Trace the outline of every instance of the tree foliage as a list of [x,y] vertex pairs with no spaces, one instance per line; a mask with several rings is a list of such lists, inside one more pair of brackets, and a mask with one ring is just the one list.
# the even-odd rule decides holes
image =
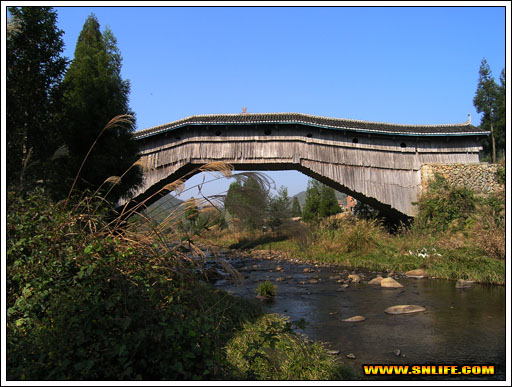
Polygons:
[[101,34],[99,22],[92,13],[86,20],[77,42],[73,61],[64,79],[64,97],[65,107],[61,125],[63,137],[69,149],[69,159],[61,164],[62,174],[67,180],[64,186],[68,189],[92,145],[95,144],[81,172],[76,187],[80,190],[88,188],[95,189],[99,187],[111,176],[122,176],[121,180],[112,190],[108,199],[115,201],[130,189],[141,183],[141,172],[138,167],[132,167],[138,158],[138,146],[132,135],[135,125],[135,120],[102,131],[112,119],[119,115],[134,115],[128,105],[130,82],[121,78],[121,66],[122,58],[117,46],[117,42],[111,30],[107,28]]
[[301,217],[302,215],[302,210],[298,199],[295,195],[295,197],[293,197],[291,212],[290,216],[291,215],[293,217]]
[[491,132],[489,138],[483,140],[484,153],[490,156],[493,162],[496,162],[496,155],[504,155],[505,149],[505,80],[504,71],[502,70],[500,77],[501,86],[497,85],[492,74],[490,67],[484,57],[481,63],[477,88],[473,101],[473,103],[478,113],[483,113],[481,121],[480,127]]
[[49,177],[47,172],[51,166],[51,158],[62,143],[56,123],[56,114],[61,108],[61,85],[67,63],[67,59],[61,56],[64,45],[62,38],[63,31],[56,27],[57,13],[50,7],[22,7],[18,8],[8,8],[12,18],[8,23],[6,69],[7,85],[6,89],[7,105],[6,113],[7,133],[7,185],[18,184],[24,171],[26,186],[38,180],[44,180]]
[[288,195],[288,191],[286,187],[282,186],[278,189],[278,195],[270,197],[268,207],[268,224],[273,232],[276,230],[287,220],[291,217],[291,206],[290,199]]
[[256,176],[252,175],[238,175],[238,180],[232,183],[229,188],[225,199],[224,206],[229,213],[239,219],[244,227],[250,230],[261,229],[265,222],[266,211],[268,203],[268,190]]
[[310,179],[308,182],[308,186],[306,192],[306,198],[302,216],[304,221],[314,221],[339,213],[341,210],[338,203],[334,189],[323,184],[315,180]]

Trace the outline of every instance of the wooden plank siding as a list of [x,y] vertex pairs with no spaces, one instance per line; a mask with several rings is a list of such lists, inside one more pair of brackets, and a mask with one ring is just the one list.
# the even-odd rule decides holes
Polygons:
[[[371,133],[346,130],[314,127],[306,125],[284,123],[256,124],[209,125],[199,124],[180,126],[176,129],[164,130],[160,127],[140,132],[138,136],[141,154],[148,166],[143,185],[118,204],[122,205],[131,199],[138,201],[189,171],[195,166],[218,161],[232,164],[236,170],[284,170],[295,169],[304,173],[385,211],[414,216],[415,209],[412,203],[417,200],[421,190],[421,165],[429,163],[474,163],[479,161],[478,156],[481,147],[478,136],[483,134],[471,127],[469,135],[456,125],[445,134],[429,135],[417,134],[410,128],[411,133],[393,133],[388,127],[389,133]],[[427,130],[423,126],[418,130]]]

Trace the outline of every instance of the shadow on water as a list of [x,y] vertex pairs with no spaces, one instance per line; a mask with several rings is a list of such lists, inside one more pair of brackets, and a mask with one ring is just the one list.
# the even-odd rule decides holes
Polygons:
[[[264,305],[266,312],[286,314],[293,320],[304,319],[308,324],[304,331],[310,339],[325,342],[330,349],[340,352],[340,360],[362,374],[362,364],[398,364],[402,365],[425,364],[460,365],[495,364],[496,375],[419,376],[408,380],[505,380],[505,287],[476,285],[470,289],[457,289],[453,281],[401,277],[397,280],[405,287],[396,289],[387,289],[366,283],[380,273],[372,272],[358,272],[362,279],[361,283],[348,283],[347,277],[350,272],[340,267],[318,266],[272,259],[243,259],[228,260],[246,278],[242,285],[231,284],[225,280],[217,281],[216,286],[245,297],[254,297],[257,284],[268,279],[277,285],[275,301]],[[383,312],[388,306],[411,304],[424,306],[427,311],[408,315],[389,315]],[[341,320],[360,314],[366,318],[364,322],[350,323]],[[390,380],[406,378],[394,376],[384,377],[373,376],[372,379]],[[348,354],[354,354],[356,359],[347,359]]]

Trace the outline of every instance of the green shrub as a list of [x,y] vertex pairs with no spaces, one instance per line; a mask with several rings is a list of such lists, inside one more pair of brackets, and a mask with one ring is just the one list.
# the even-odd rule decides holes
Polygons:
[[269,281],[265,281],[260,283],[259,283],[256,289],[257,296],[273,298],[275,296],[276,290],[276,286]]
[[505,165],[503,162],[503,165],[500,165],[497,170],[496,174],[497,182],[501,184],[505,184],[506,182],[506,172]]
[[354,375],[352,370],[337,363],[335,358],[329,355],[322,344],[309,342],[305,337],[293,331],[291,323],[284,317],[274,314],[264,316],[252,323],[246,323],[243,329],[230,340],[226,347],[227,358],[234,376],[239,379],[262,380],[341,380],[353,379]]
[[449,228],[454,229],[462,229],[465,225],[465,221],[469,219],[475,209],[476,199],[472,190],[465,187],[454,187],[442,176],[436,174],[435,178],[429,185],[427,190],[421,196],[418,202],[418,213],[414,221],[413,226],[419,230],[434,233],[447,231]]

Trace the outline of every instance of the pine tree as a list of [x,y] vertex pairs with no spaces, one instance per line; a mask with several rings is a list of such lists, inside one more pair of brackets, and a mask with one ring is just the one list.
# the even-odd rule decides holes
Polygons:
[[231,183],[226,196],[224,204],[225,209],[233,216],[237,217],[242,223],[245,228],[251,230],[259,229],[264,225],[268,202],[268,193],[257,179],[250,175],[246,179]]
[[278,195],[274,196],[269,199],[268,212],[268,224],[273,231],[277,230],[285,221],[291,217],[290,203],[290,199],[288,195],[288,191],[286,187],[281,186],[278,192]]
[[485,58],[483,58],[479,71],[479,77],[477,89],[473,102],[478,113],[483,113],[480,127],[490,131],[490,145],[488,141],[484,141],[484,151],[492,156],[492,162],[496,163],[496,139],[504,138],[504,128],[496,125],[500,118],[498,117],[499,111],[499,88],[492,75],[492,72]]
[[51,158],[62,143],[59,137],[55,120],[56,114],[61,108],[61,85],[67,63],[65,58],[61,56],[64,45],[62,38],[63,31],[56,27],[57,13],[50,7],[22,7],[9,9],[12,19],[8,22],[7,35],[6,79],[7,83],[6,91],[7,153],[7,182],[9,186],[20,181],[23,170],[25,182],[44,181],[48,178],[48,172],[51,167]]
[[325,185],[322,185],[320,192],[319,217],[328,217],[336,214],[342,211],[338,203],[336,196],[336,191],[332,188]]
[[62,125],[64,138],[69,149],[70,156],[68,161],[64,166],[64,175],[67,179],[65,188],[69,190],[70,183],[75,177],[92,145],[95,144],[80,173],[76,187],[79,191],[87,188],[96,190],[111,176],[122,176],[121,181],[114,187],[105,186],[112,189],[107,199],[114,202],[141,182],[141,171],[132,165],[138,160],[138,145],[133,137],[135,120],[103,131],[106,125],[117,115],[134,115],[128,105],[130,82],[121,78],[121,66],[122,58],[117,46],[116,40],[111,30],[107,28],[102,35],[98,21],[92,13],[87,19],[79,36],[75,50],[74,59],[64,79],[65,95],[65,109]]
[[315,180],[310,179],[308,182],[308,187],[306,191],[306,199],[303,210],[302,216],[304,221],[313,221],[339,213],[341,211],[336,196],[336,191],[332,188],[325,185]]
[[306,194],[306,196],[302,216],[303,220],[308,222],[319,219],[319,208],[321,187],[321,183],[315,180],[309,179]]
[[299,201],[297,197],[293,197],[291,213],[292,218],[293,217],[300,217],[302,216],[302,212],[301,207]]
[[503,157],[505,156],[506,142],[506,86],[505,73],[503,68],[500,74],[500,84],[498,87],[497,108],[496,110],[497,114],[496,121],[496,128],[495,132],[496,136],[496,143],[497,155]]

